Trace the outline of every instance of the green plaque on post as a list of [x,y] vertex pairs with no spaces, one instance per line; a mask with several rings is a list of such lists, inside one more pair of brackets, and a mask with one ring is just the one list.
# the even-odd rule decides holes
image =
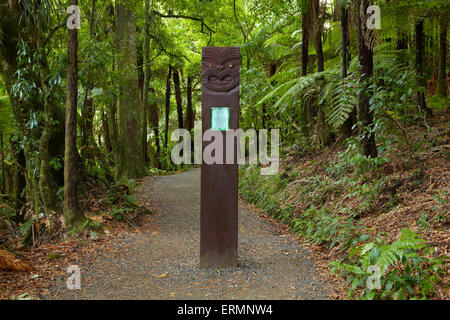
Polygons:
[[218,131],[224,131],[229,130],[230,109],[227,107],[212,107],[211,110],[211,130]]
[[[238,245],[238,167],[237,160],[239,139],[234,134],[232,145],[227,140],[227,132],[239,129],[240,53],[239,47],[202,47],[202,134],[213,131],[215,139],[222,138],[222,144],[214,142],[214,150],[217,161],[211,164],[206,162],[203,157],[201,169],[200,224],[200,268],[226,268],[237,267]],[[207,140],[202,141],[202,155],[211,142]],[[225,163],[232,153],[235,161],[231,164]]]

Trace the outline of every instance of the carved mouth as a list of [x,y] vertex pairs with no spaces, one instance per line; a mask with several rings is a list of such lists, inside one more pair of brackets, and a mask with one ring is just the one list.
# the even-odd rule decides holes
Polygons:
[[226,70],[220,71],[217,69],[207,69],[203,71],[202,79],[202,83],[209,89],[213,91],[217,91],[221,92],[228,91],[234,88],[239,82],[239,75],[237,71],[233,70]]

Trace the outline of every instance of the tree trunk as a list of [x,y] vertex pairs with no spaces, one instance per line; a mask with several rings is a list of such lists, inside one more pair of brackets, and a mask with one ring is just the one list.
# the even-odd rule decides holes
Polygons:
[[[117,96],[113,91],[113,97],[112,102],[108,103],[106,106],[107,109],[106,116],[108,126],[109,136],[109,141],[110,139],[112,149],[114,162],[116,171],[116,179],[118,174],[117,170],[118,164],[120,162],[121,152],[121,147],[119,143],[119,134],[117,116]],[[113,55],[112,62],[112,73],[114,73],[116,69],[115,64],[115,59]]]
[[447,96],[447,83],[446,79],[447,77],[446,70],[447,48],[448,44],[447,39],[447,29],[448,27],[447,16],[445,13],[440,16],[440,31],[439,40],[440,38],[439,63],[438,75],[437,92],[438,94],[445,97]]
[[[159,160],[160,150],[160,145],[159,124],[159,113],[158,106],[155,98],[150,105],[149,112],[149,122],[154,133],[155,138],[156,154],[153,162],[155,167],[160,168]],[[155,92],[154,89],[150,87],[150,93],[151,91],[154,96]]]
[[16,197],[16,207],[19,211],[19,213],[16,216],[16,222],[23,222],[25,213],[22,215],[20,215],[20,209],[25,205],[26,201],[26,191],[25,193],[26,185],[26,161],[24,149],[20,149],[17,155],[16,161],[17,159],[18,167],[16,173],[15,191]]
[[322,28],[323,30],[322,20],[320,14],[320,0],[313,0],[312,7],[314,28],[313,26],[314,32],[314,41],[316,53],[317,61],[317,65],[318,67],[317,71],[320,72],[324,71],[324,59],[322,45]]
[[148,165],[149,159],[148,155],[147,126],[147,118],[148,103],[149,83],[151,74],[150,63],[150,58],[149,54],[150,48],[150,24],[148,20],[150,15],[149,8],[149,0],[145,0],[145,17],[144,34],[143,57],[143,61],[144,65],[143,70],[143,83],[141,104],[142,120],[142,142],[144,159],[144,163]]
[[347,46],[349,41],[348,28],[348,8],[342,7],[341,10],[341,33],[342,41],[341,39],[342,61],[342,77],[345,78],[347,77],[348,61],[348,51]]
[[112,152],[113,151],[112,144],[110,138],[110,134],[109,129],[108,120],[103,110],[102,110],[101,114],[102,120],[102,127],[105,149],[108,154]]
[[[307,76],[308,60],[309,56],[308,52],[309,48],[309,42],[310,14],[310,10],[305,8],[302,14],[302,53],[301,51],[302,59],[302,72],[301,76]],[[307,98],[304,102],[303,111],[301,115],[303,123],[302,126],[302,131],[304,136],[308,137],[309,135],[308,125],[312,122],[312,113],[311,106]]]
[[[40,159],[39,176],[39,190],[42,201],[43,209],[48,216],[56,213],[59,207],[58,201],[56,195],[56,191],[61,184],[64,185],[64,171],[63,169],[62,183],[54,180],[56,179],[60,179],[59,172],[57,174],[50,162],[56,158],[52,152],[53,147],[52,142],[53,138],[58,134],[59,129],[55,124],[57,109],[55,102],[51,97],[51,92],[47,82],[46,81],[46,77],[50,72],[46,59],[45,58],[39,62],[39,69],[40,81],[43,92],[43,129],[38,142],[38,147]],[[59,153],[59,158],[62,158],[63,154]],[[61,124],[65,123],[62,119]]]
[[143,176],[145,173],[142,148],[142,135],[138,75],[135,67],[137,63],[136,28],[136,17],[131,8],[129,3],[121,2],[116,2],[117,52],[121,58],[118,62],[118,70],[121,80],[119,88],[120,93],[119,98],[118,112],[119,116],[119,128],[120,160],[118,164],[118,176],[120,180],[126,180]]
[[183,114],[182,101],[182,97],[180,83],[180,76],[178,70],[175,68],[173,71],[173,79],[175,92],[175,96],[177,107],[178,122],[178,126],[179,128],[183,128]]
[[193,78],[192,75],[188,75],[187,78],[187,85],[186,96],[187,100],[186,119],[186,129],[190,131],[194,128],[194,118],[195,118],[192,101],[192,82]]
[[309,19],[309,10],[302,14],[302,53],[301,51],[302,59],[302,76],[306,76],[307,74],[308,57],[309,43]]
[[408,49],[408,39],[406,34],[402,32],[398,34],[398,37],[396,47],[397,50],[403,50]]
[[424,46],[424,41],[423,26],[425,20],[421,19],[416,22],[415,27],[415,53],[416,57],[415,62],[417,72],[419,77],[419,81],[418,85],[420,90],[417,95],[417,103],[421,111],[426,113],[428,116],[432,116],[432,112],[430,108],[426,104],[425,95],[424,91],[426,87],[425,82],[425,77],[423,68]]
[[[104,134],[107,126],[108,138],[112,152],[113,159],[115,166],[116,172],[116,179],[118,172],[117,168],[120,161],[120,157],[121,151],[119,143],[119,137],[117,115],[117,96],[114,90],[111,95],[113,95],[112,102],[109,102],[106,106],[106,126],[104,126]],[[108,6],[108,11],[111,17],[110,18],[112,21],[113,30],[117,29],[115,25],[115,12],[114,7],[112,4]],[[115,53],[118,51],[113,47],[113,52],[111,68],[111,74],[114,74],[116,69],[116,64]],[[111,76],[108,80],[111,82],[110,86],[114,86],[113,79]],[[107,36],[112,33],[107,33],[106,37]]]
[[[64,218],[66,227],[70,229],[77,227],[84,221],[84,217],[83,213],[80,209],[78,202],[78,179],[77,156],[76,140],[77,136],[77,128],[76,124],[77,120],[77,98],[78,90],[77,86],[78,80],[78,29],[68,30],[68,60],[67,83],[67,92],[65,141],[64,174]],[[78,5],[78,0],[70,0],[68,5]]]
[[137,61],[138,81],[140,97],[140,98],[141,103],[143,99],[144,89],[145,76],[144,71],[144,49],[142,44],[137,45]]
[[0,152],[1,170],[2,181],[1,182],[1,188],[0,193],[4,194],[6,193],[5,180],[6,180],[5,173],[5,163],[4,144],[3,133],[0,133]]
[[371,76],[373,72],[373,53],[372,45],[373,35],[372,30],[367,28],[366,23],[368,17],[366,13],[370,2],[366,0],[362,0],[357,7],[357,27],[358,57],[360,65],[361,81],[366,88],[360,91],[358,98],[359,112],[358,117],[362,124],[361,129],[363,154],[368,157],[374,158],[378,156],[375,140],[375,134],[370,132],[373,128],[373,118],[372,113],[370,110],[370,101],[371,93],[366,82]]
[[[94,138],[94,133],[93,126],[94,116],[93,99],[88,96],[93,89],[90,78],[88,81],[89,87],[85,88],[85,93],[84,102],[82,110],[80,119],[82,123],[81,127],[82,131],[82,143],[81,154],[83,166],[86,162],[90,166],[95,166],[95,157],[96,153],[97,145]],[[88,78],[92,77],[88,75]]]
[[[349,52],[347,47],[349,43],[348,23],[349,13],[348,15],[349,9],[346,7],[341,7],[341,36],[342,38],[341,43],[342,53],[341,51],[342,57],[342,77],[343,79],[347,78],[347,72],[349,60]],[[354,109],[341,127],[341,131],[344,138],[349,138],[352,134],[352,128],[354,124],[354,119],[356,111]]]
[[[267,128],[268,124],[266,123],[268,122],[267,107],[266,103],[263,103],[262,106],[262,128]],[[274,86],[275,84],[276,83],[272,80],[270,80],[275,74],[276,73],[277,65],[274,63],[273,63],[268,66],[269,75],[268,73],[268,75],[271,85]]]
[[22,207],[26,202],[26,168],[26,160],[24,150],[17,141],[14,141],[11,139],[10,143],[12,151],[15,155],[17,165],[15,169],[14,190],[15,198],[16,218],[15,220],[17,223],[24,222],[25,209],[22,215],[20,215],[20,211]]
[[166,81],[165,102],[165,122],[164,143],[164,148],[167,148],[168,142],[169,121],[170,111],[170,105],[171,89],[171,85],[170,81],[172,74],[172,67],[173,66],[169,65],[168,75]]
[[[88,60],[87,81],[85,87],[84,99],[82,111],[81,123],[83,147],[82,150],[82,159],[88,161],[89,165],[93,166],[96,164],[94,163],[97,146],[94,137],[93,124],[95,112],[93,99],[90,95],[94,87],[91,64],[91,60],[89,57]],[[91,50],[94,41],[95,31],[95,21],[94,21],[96,9],[96,0],[92,0],[91,12],[89,20],[90,31],[89,36],[89,46]]]
[[[314,42],[316,52],[317,64],[317,72],[324,72],[324,58],[323,53],[322,40],[323,20],[321,16],[320,7],[320,0],[313,0],[311,9],[313,18]],[[316,105],[318,106],[312,110],[313,116],[317,118],[316,125],[317,133],[320,140],[320,143],[324,145],[329,143],[331,139],[331,131],[329,126],[326,121],[326,117],[325,112],[322,105]]]

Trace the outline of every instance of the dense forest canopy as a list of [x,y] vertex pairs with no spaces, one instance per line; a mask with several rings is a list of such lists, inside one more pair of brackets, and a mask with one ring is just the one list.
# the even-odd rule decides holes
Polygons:
[[[354,150],[369,163],[368,170],[378,164],[392,144],[401,141],[404,145],[403,157],[419,166],[422,159],[416,154],[421,147],[412,143],[408,127],[420,123],[428,127],[434,114],[448,109],[448,22],[450,3],[442,0],[357,0],[163,0],[87,0],[0,0],[0,222],[15,230],[19,227],[28,246],[35,240],[32,235],[35,221],[42,221],[50,238],[63,226],[66,233],[86,226],[86,209],[81,203],[92,186],[101,186],[105,191],[114,186],[129,186],[134,180],[148,175],[176,171],[184,166],[171,163],[171,133],[177,128],[193,129],[196,121],[201,120],[201,53],[204,46],[239,46],[241,54],[240,128],[280,129],[281,157],[299,159],[311,153],[338,145]],[[81,18],[80,29],[68,28],[67,21],[73,13],[66,10],[71,5],[78,5]],[[379,29],[367,24],[376,11],[366,10],[373,5],[379,9]],[[136,201],[128,194],[128,203]]]

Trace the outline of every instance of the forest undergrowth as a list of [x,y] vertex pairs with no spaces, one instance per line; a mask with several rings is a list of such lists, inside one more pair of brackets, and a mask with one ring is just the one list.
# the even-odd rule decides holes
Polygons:
[[[273,176],[261,176],[257,166],[246,166],[240,169],[239,193],[242,198],[288,225],[293,233],[297,234],[312,245],[312,251],[318,252],[327,273],[333,273],[337,283],[344,283],[348,298],[383,299],[449,299],[449,252],[450,198],[449,194],[450,176],[450,140],[449,111],[436,114],[428,123],[418,122],[408,128],[409,147],[404,141],[391,136],[386,141],[395,141],[388,145],[380,141],[376,146],[382,151],[379,157],[372,159],[358,153],[356,145],[350,141],[347,148],[336,144],[313,151],[301,157],[288,155],[282,161],[279,173]],[[367,282],[375,281],[376,270],[368,266],[379,266],[380,283],[372,282],[378,289],[368,289]],[[408,150],[413,150],[413,157],[408,156]]]

